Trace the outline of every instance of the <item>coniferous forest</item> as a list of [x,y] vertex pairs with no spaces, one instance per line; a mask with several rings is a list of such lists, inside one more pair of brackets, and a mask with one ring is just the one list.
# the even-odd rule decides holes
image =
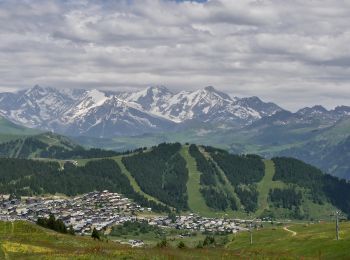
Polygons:
[[[115,159],[116,153],[100,150],[82,150],[75,148],[70,152],[76,156],[112,156],[104,159],[87,160],[84,166],[73,165],[72,160],[37,160],[6,158],[0,159],[0,193],[6,194],[23,195],[64,194],[72,196],[96,190],[107,190],[120,193],[134,200],[145,207],[150,207],[155,211],[170,212],[172,207],[182,212],[190,210],[188,189],[189,173],[186,159],[180,151],[188,149],[189,154],[194,160],[200,176],[196,188],[207,206],[213,211],[242,210],[248,213],[256,213],[259,209],[258,201],[260,195],[258,187],[265,174],[263,159],[254,155],[232,155],[225,151],[211,147],[200,147],[196,145],[184,146],[178,143],[169,144],[164,143],[149,149],[143,148],[117,155],[143,192],[164,203],[160,204],[154,200],[150,200],[140,193],[136,192],[128,177],[121,169]],[[309,218],[308,213],[303,214],[303,205],[310,202],[320,206],[327,203],[336,207],[346,214],[350,214],[350,184],[344,180],[325,174],[316,168],[301,161],[291,158],[281,157],[272,159],[275,171],[272,181],[284,184],[266,191],[270,208],[281,208],[290,211],[290,217],[301,218]],[[30,145],[26,147],[22,147],[20,151],[33,151],[35,142],[27,141]]]
[[147,199],[134,191],[128,179],[121,171],[117,163],[110,159],[106,159],[90,161],[84,166],[80,167],[76,166],[69,162],[65,163],[63,168],[56,162],[46,162],[34,160],[20,159],[0,159],[0,193],[20,195],[35,195],[60,193],[72,196],[96,190],[109,190],[113,192],[117,192],[134,199],[142,205],[146,207],[151,207],[156,211],[168,211],[168,208]]
[[257,207],[258,199],[258,193],[254,184],[258,182],[263,178],[264,174],[264,165],[262,160],[259,156],[249,155],[242,155],[242,156],[230,154],[226,151],[218,149],[211,147],[205,147],[205,149],[223,171],[234,188],[241,202],[245,208],[246,212],[252,212],[256,211]]
[[205,156],[201,153],[197,145],[193,144],[189,146],[189,152],[191,156],[195,159],[198,171],[202,172],[201,173],[200,178],[200,184],[202,187],[200,190],[208,207],[217,210],[225,210],[230,207],[233,210],[237,210],[237,203],[234,198],[230,195],[225,194],[224,192],[216,187],[218,183],[223,184],[225,183],[217,167],[213,161],[209,158],[205,158]]
[[133,176],[143,191],[153,196],[163,202],[177,209],[182,210],[188,209],[187,200],[187,190],[186,185],[188,178],[188,172],[185,161],[180,155],[179,152],[181,148],[181,144],[177,143],[173,144],[165,144],[165,143],[153,148],[152,151],[145,153],[139,153],[135,155],[123,157],[122,161]]

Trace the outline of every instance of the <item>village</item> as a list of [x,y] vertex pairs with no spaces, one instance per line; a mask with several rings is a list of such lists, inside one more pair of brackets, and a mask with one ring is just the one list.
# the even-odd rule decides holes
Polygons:
[[122,224],[128,221],[147,221],[149,225],[154,225],[163,228],[172,228],[182,230],[209,232],[218,232],[235,233],[241,231],[246,230],[245,220],[222,218],[211,218],[203,217],[193,214],[172,217],[168,216],[157,216],[153,214],[148,214],[145,216],[144,212],[151,212],[152,208],[144,208],[125,197],[117,193],[113,193],[106,190],[101,192],[91,192],[71,198],[49,197],[29,197],[15,198],[9,195],[0,195],[0,220],[4,221],[25,220],[34,222],[41,217],[49,217],[52,213],[57,219],[61,219],[67,227],[72,226],[76,234],[83,235],[90,235],[94,227],[99,231],[105,232],[113,226]]

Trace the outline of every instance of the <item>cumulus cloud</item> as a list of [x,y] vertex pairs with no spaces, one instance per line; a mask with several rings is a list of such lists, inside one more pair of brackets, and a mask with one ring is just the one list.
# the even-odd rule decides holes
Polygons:
[[350,105],[350,53],[348,49],[350,42],[350,30],[348,23],[350,4],[346,1],[321,0],[317,1],[286,0],[211,0],[205,1],[131,0],[107,1],[83,0],[46,1],[41,0],[2,0],[0,4],[0,88],[8,90],[29,87],[36,84],[58,87],[78,87],[132,90],[150,85],[165,85],[175,91],[185,89],[197,89],[210,84],[233,95],[242,96],[256,95],[292,110],[308,105],[320,103],[328,107],[342,104]]

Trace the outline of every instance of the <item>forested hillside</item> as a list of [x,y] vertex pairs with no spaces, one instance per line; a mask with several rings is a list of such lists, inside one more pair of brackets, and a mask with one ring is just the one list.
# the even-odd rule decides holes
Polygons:
[[296,185],[305,189],[306,189],[306,193],[314,202],[322,205],[326,202],[330,202],[347,214],[350,215],[350,183],[344,180],[341,180],[333,176],[327,174],[323,174],[320,170],[310,165],[306,164],[301,161],[294,159],[283,157],[276,158],[273,158],[276,168],[276,173],[273,180],[279,180],[285,183]]
[[[285,157],[279,157],[267,160],[255,155],[234,155],[223,150],[205,146],[173,144],[164,143],[148,149],[140,149],[122,154],[100,150],[82,150],[78,153],[79,146],[67,152],[72,152],[72,157],[68,160],[51,159],[35,160],[8,158],[0,158],[0,193],[20,195],[60,194],[74,195],[96,190],[102,190],[106,189],[121,193],[146,207],[150,207],[157,211],[167,212],[171,208],[181,211],[194,212],[199,214],[211,216],[215,215],[248,216],[278,218],[310,219],[314,218],[323,219],[336,209],[340,209],[346,215],[350,215],[350,184],[345,181],[323,173],[316,168],[301,161]],[[81,156],[84,152],[86,156],[84,160],[76,159],[75,154]],[[200,202],[201,207],[195,207],[193,202]],[[95,153],[96,157],[106,158],[89,158]]]
[[188,209],[186,183],[188,179],[188,173],[184,159],[180,156],[179,152],[182,144],[176,143],[174,144],[161,144],[157,147],[153,147],[152,151],[145,153],[139,153],[132,156],[123,157],[122,161],[128,170],[133,176],[143,191],[153,196],[163,202],[180,210],[184,210]]
[[205,149],[210,155],[213,159],[223,171],[227,177],[233,187],[241,202],[247,212],[255,212],[258,207],[258,193],[256,185],[263,178],[264,174],[264,165],[262,159],[258,156],[252,155],[242,156],[229,154],[227,151],[217,149],[210,147],[205,147]]
[[114,151],[104,150],[96,148],[87,149],[77,144],[68,138],[67,137],[51,133],[44,133],[38,135],[28,136],[24,136],[20,138],[1,143],[0,144],[0,157],[7,158],[20,158],[24,159],[33,158],[46,158],[65,159],[88,158],[101,158],[115,156],[121,154]]
[[225,192],[220,186],[225,183],[225,182],[213,160],[204,156],[199,150],[198,146],[191,144],[189,148],[190,155],[196,160],[197,168],[201,172],[200,179],[200,191],[208,207],[209,207],[215,210],[219,210],[223,211],[230,207],[233,210],[238,210],[237,202],[233,196],[229,193]]
[[51,194],[59,193],[71,196],[97,190],[103,190],[107,189],[113,192],[121,193],[147,207],[151,207],[157,211],[167,211],[168,208],[148,200],[134,191],[129,181],[126,176],[122,174],[120,168],[114,160],[108,159],[96,160],[88,162],[85,166],[81,167],[76,166],[70,162],[66,162],[62,168],[57,162],[46,162],[23,159],[0,159],[0,194],[14,194],[20,196]]

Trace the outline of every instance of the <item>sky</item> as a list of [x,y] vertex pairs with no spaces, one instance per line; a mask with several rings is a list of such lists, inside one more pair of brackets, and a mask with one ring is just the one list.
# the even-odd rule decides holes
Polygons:
[[196,1],[146,0],[56,0],[0,0],[0,91],[11,91],[38,85],[60,88],[91,88],[134,91],[151,85],[163,85],[174,91],[199,89],[210,85],[233,96],[258,96],[266,101],[273,101],[285,108],[292,110],[317,104],[330,108],[339,105],[350,105],[350,28],[349,24],[350,10],[350,0],[218,0]]

